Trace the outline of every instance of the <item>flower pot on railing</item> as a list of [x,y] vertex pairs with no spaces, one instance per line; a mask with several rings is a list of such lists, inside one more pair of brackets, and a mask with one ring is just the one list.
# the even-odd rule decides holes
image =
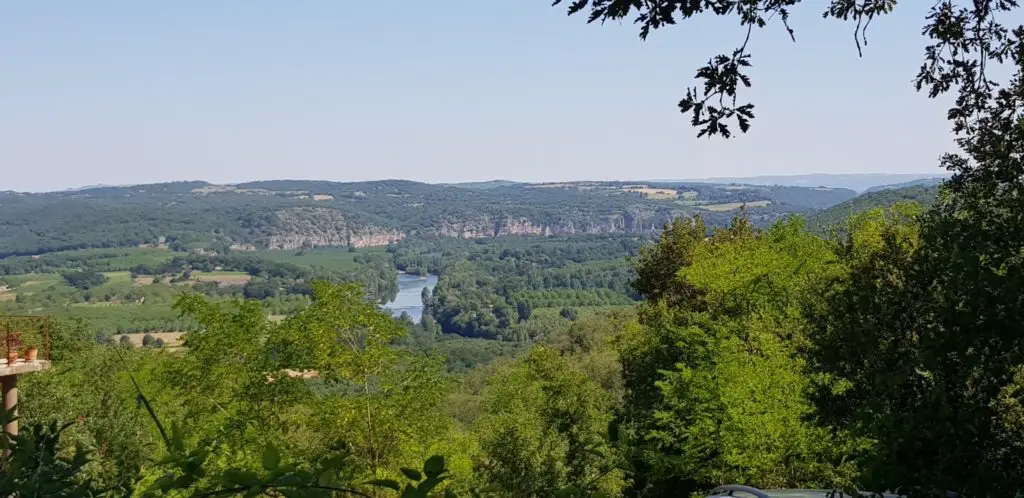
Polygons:
[[7,340],[7,361],[8,365],[13,365],[17,360],[19,355],[18,350],[21,345],[21,341],[18,337],[14,336],[8,335]]
[[37,360],[38,352],[38,348],[35,346],[30,346],[25,349],[24,356],[26,362],[34,362]]

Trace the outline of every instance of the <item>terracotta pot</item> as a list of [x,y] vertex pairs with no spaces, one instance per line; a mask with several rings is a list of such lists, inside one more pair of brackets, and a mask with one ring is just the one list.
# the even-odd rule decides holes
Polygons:
[[12,365],[17,361],[18,357],[18,352],[15,350],[9,350],[7,353],[7,361],[8,365]]
[[37,347],[30,347],[25,350],[24,356],[26,362],[33,362],[37,360],[38,351]]

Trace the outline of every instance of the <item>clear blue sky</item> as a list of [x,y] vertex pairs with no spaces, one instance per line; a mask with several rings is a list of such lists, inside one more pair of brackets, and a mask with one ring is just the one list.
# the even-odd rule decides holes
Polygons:
[[54,0],[0,3],[0,189],[39,191],[93,184],[121,184],[193,179],[222,182],[285,178],[345,181],[390,178],[438,182],[496,179],[530,180],[680,178],[766,174],[937,171],[937,156],[952,147],[943,105],[914,92],[910,82],[920,64],[923,41],[919,31],[928,2],[902,2],[893,15],[872,24],[864,59],[857,59],[850,25],[820,19],[822,0],[806,0],[793,18],[798,43],[791,43],[780,26],[754,33],[754,88],[748,93],[758,108],[752,133],[729,141],[698,139],[675,105],[699,65],[716,52],[733,48],[743,37],[736,21],[704,19],[657,32],[642,43],[633,25],[589,25],[542,0],[457,0],[380,2],[337,0],[183,0],[171,2]]

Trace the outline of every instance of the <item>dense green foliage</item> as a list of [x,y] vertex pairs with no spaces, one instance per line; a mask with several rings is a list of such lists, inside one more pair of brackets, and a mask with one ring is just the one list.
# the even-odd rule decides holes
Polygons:
[[538,339],[538,332],[529,320],[536,309],[589,306],[628,305],[634,302],[636,295],[629,286],[635,272],[624,258],[636,254],[645,239],[631,236],[594,236],[568,239],[512,239],[499,242],[470,242],[441,239],[404,241],[393,248],[397,267],[406,269],[421,268],[441,274],[433,294],[424,296],[427,311],[443,332],[468,337],[521,341]]
[[[444,371],[442,359],[400,346],[406,333],[401,324],[366,301],[354,285],[335,286],[317,282],[311,306],[277,324],[267,320],[256,301],[219,303],[194,294],[181,297],[174,306],[202,326],[185,337],[185,350],[180,354],[94,342],[89,329],[64,321],[54,330],[55,347],[61,351],[54,372],[28,377],[23,388],[25,425],[57,418],[77,420],[63,431],[64,443],[77,442],[82,463],[64,479],[117,496],[133,493],[218,492],[244,484],[238,492],[255,487],[266,492],[320,485],[372,494],[374,485],[389,488],[408,478],[418,490],[437,462],[427,457],[436,452],[447,456],[444,471],[461,481],[443,489],[446,494],[494,485],[508,463],[505,445],[489,446],[473,437],[498,420],[518,419],[517,402],[508,406],[501,391],[487,390],[474,396],[482,402],[467,426],[442,414],[452,380]],[[579,364],[538,350],[500,376],[534,385],[552,412],[522,428],[558,427],[566,441],[550,447],[563,462],[560,477],[543,485],[573,490],[621,488],[622,476],[611,453],[602,453],[605,429],[615,397],[599,384],[579,384],[591,372],[598,372],[590,360]],[[570,429],[558,418],[586,400],[590,411]],[[580,390],[580,397],[566,404],[566,390]],[[425,469],[417,474],[408,470],[426,459]],[[495,389],[513,386],[495,377]],[[519,436],[540,437],[538,433],[524,432]],[[557,449],[569,443],[568,453]]]
[[[823,385],[817,407],[821,420],[873,441],[864,461],[863,482],[878,488],[901,488],[943,494],[949,489],[972,496],[1019,495],[1024,456],[1015,440],[1020,434],[1021,302],[1021,207],[1024,106],[1024,27],[1004,24],[1018,12],[1018,2],[982,0],[965,4],[944,0],[931,4],[923,33],[929,41],[914,85],[934,98],[951,91],[957,95],[948,112],[960,153],[944,155],[941,166],[955,173],[935,207],[905,227],[902,216],[866,224],[864,234],[855,229],[836,249],[850,272],[834,281],[815,317],[810,352]],[[792,35],[789,11],[801,2],[723,0],[712,2],[584,0],[570,3],[570,14],[589,9],[591,22],[636,17],[644,38],[652,31],[704,13],[734,16],[751,31],[780,21]],[[732,134],[727,123],[733,121],[746,133],[753,115],[753,104],[737,104],[737,89],[751,84],[745,72],[751,61],[746,42],[738,50],[711,59],[697,74],[705,83],[703,92],[693,88],[680,103],[680,110],[691,114],[700,134]],[[891,12],[897,1],[855,2],[832,0],[823,15],[855,22],[854,38],[860,51],[865,29],[874,18]],[[1013,76],[998,82],[987,68],[1000,65]]]
[[91,288],[99,286],[107,282],[108,278],[102,273],[90,270],[77,270],[62,273],[62,277],[69,286],[82,290],[87,290]]
[[[150,443],[161,437],[133,405],[135,385],[140,385],[159,419],[175,420],[184,446],[206,450],[205,472],[259,471],[259,456],[271,440],[283,456],[342,454],[348,463],[343,477],[353,483],[372,478],[395,476],[393,465],[421,462],[433,441],[444,435],[437,409],[446,391],[440,362],[390,347],[404,332],[400,325],[363,298],[356,287],[316,284],[312,306],[278,324],[268,321],[254,300],[223,306],[194,294],[180,298],[175,307],[202,325],[202,330],[186,336],[184,353],[180,356],[94,344],[76,329],[58,329],[63,345],[79,352],[59,363],[55,373],[30,378],[24,397],[42,404],[24,406],[24,412],[52,417],[71,412],[70,420],[88,413],[70,435],[104,448],[90,464],[89,473],[117,488],[152,485],[162,471],[154,459],[162,452]],[[351,334],[342,343],[332,339],[339,329]],[[307,380],[296,373],[316,371],[315,379]],[[219,485],[201,476],[196,485]],[[96,373],[109,378],[97,383]]]
[[643,449],[642,469],[635,484],[638,492],[668,497],[672,490],[698,490],[717,483],[740,482],[766,488],[809,487],[842,487],[849,484],[855,470],[852,462],[842,463],[854,448],[852,438],[808,425],[804,420],[813,408],[803,394],[810,385],[799,349],[806,343],[809,326],[804,307],[815,301],[840,266],[824,241],[804,231],[798,221],[782,223],[761,234],[754,234],[746,220],[737,219],[733,226],[705,238],[701,223],[678,223],[664,233],[658,245],[644,254],[642,274],[648,277],[638,283],[647,298],[639,314],[642,326],[624,334],[619,345],[626,391],[621,428],[633,435]]
[[[1024,474],[1020,416],[1022,349],[1021,260],[1020,173],[1014,173],[1014,180],[997,183],[1004,195],[992,195],[993,179],[967,174],[957,175],[937,206],[911,225],[905,218],[856,220],[862,226],[840,250],[851,260],[849,277],[828,294],[828,312],[821,314],[813,357],[828,379],[818,393],[821,419],[833,425],[849,427],[874,439],[874,448],[866,462],[871,482],[884,484],[897,483],[966,491],[984,497],[1016,492]],[[972,152],[994,169],[1021,166],[1000,161],[1007,140],[1020,140],[1019,124],[1014,123],[991,145],[971,145]]]
[[512,496],[542,496],[551,490],[570,487],[577,490],[615,494],[624,486],[622,472],[617,470],[617,459],[614,449],[609,447],[606,434],[614,399],[591,379],[550,348],[537,347],[521,360],[495,374],[484,393],[482,414],[475,426],[482,450],[489,456],[478,465],[484,482]]
[[352,254],[340,249],[323,249],[316,265],[291,263],[295,261],[305,263],[305,254],[280,252],[271,259],[245,252],[230,252],[226,254],[178,253],[159,248],[124,248],[59,252],[35,257],[21,257],[4,260],[0,270],[8,272],[4,278],[7,289],[0,297],[0,310],[16,314],[43,314],[88,320],[102,335],[141,332],[174,332],[194,330],[199,324],[171,309],[171,303],[184,292],[195,292],[220,300],[243,297],[261,301],[264,311],[271,315],[287,315],[308,306],[312,292],[310,281],[357,282],[374,301],[384,302],[394,298],[398,290],[392,258],[382,251],[365,251]]
[[122,248],[120,249],[98,249],[58,252],[36,257],[11,257],[0,260],[0,275],[12,275],[50,273],[59,272],[70,268],[103,272],[126,271],[139,266],[155,266],[163,264],[174,257],[184,255],[184,253],[175,253],[163,248]]

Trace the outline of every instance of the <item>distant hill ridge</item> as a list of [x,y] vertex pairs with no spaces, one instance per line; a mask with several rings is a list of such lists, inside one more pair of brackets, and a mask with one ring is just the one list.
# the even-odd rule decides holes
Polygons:
[[854,190],[838,188],[732,185],[700,183],[631,181],[627,182],[580,181],[527,184],[507,181],[480,182],[455,186],[396,180],[341,182],[298,180],[272,180],[223,185],[194,181],[115,187],[101,186],[79,190],[36,194],[0,193],[0,257],[36,254],[78,248],[131,246],[164,242],[180,248],[234,247],[240,250],[336,246],[380,246],[412,235],[478,238],[518,235],[534,236],[631,233],[640,234],[657,231],[673,217],[701,213],[711,225],[727,224],[741,206],[748,206],[751,220],[761,227],[792,213],[810,213],[856,197]]
[[745,177],[713,177],[702,179],[676,180],[651,180],[655,182],[701,182],[725,184],[731,183],[757,185],[778,185],[808,187],[820,187],[846,188],[860,192],[864,192],[875,187],[909,183],[919,180],[933,180],[937,178],[945,178],[949,175],[944,172],[934,172],[930,173],[918,173],[900,174],[878,173],[834,174],[768,175]]
[[839,227],[853,214],[877,208],[887,208],[902,202],[915,202],[926,208],[934,204],[937,200],[939,188],[939,184],[915,185],[899,188],[888,188],[866,193],[818,212],[810,216],[807,221],[807,225],[811,230],[821,233],[825,232],[834,227]]
[[867,189],[864,193],[868,193],[886,190],[899,189],[916,186],[928,187],[940,185],[947,178],[941,177],[935,177],[931,178],[925,178],[894,184],[873,186]]

